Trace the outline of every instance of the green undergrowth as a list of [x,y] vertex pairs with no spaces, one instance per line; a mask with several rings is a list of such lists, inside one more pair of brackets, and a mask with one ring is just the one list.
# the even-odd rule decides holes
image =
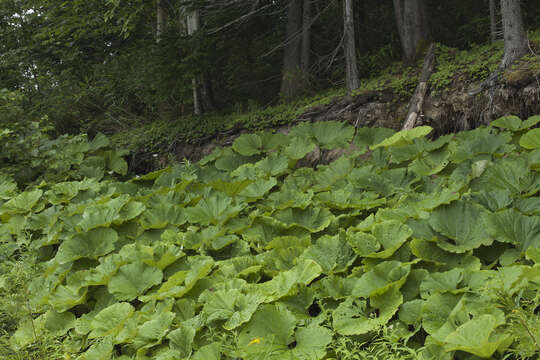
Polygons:
[[[540,140],[539,115],[523,121],[513,115],[493,121],[492,126],[429,140],[430,126],[399,132],[378,128],[355,128],[339,122],[301,123],[287,134],[260,132],[239,136],[230,147],[219,148],[196,164],[187,162],[133,178],[95,171],[82,178],[75,165],[73,176],[58,182],[40,177],[23,189],[8,176],[0,177],[0,358],[5,359],[34,359],[280,360],[419,359],[423,360],[534,359],[540,355],[540,298]],[[344,155],[325,165],[305,167],[312,152],[340,150]],[[100,134],[99,143],[107,143]]]
[[119,146],[134,151],[142,149],[149,152],[161,151],[173,143],[199,144],[210,140],[214,140],[242,130],[256,131],[281,126],[291,125],[296,122],[299,116],[314,106],[327,105],[335,99],[345,95],[345,89],[336,88],[308,97],[298,99],[294,102],[263,108],[252,108],[248,113],[234,113],[226,115],[208,114],[210,115],[184,117],[176,121],[156,120],[149,124],[136,125],[128,130],[116,133],[112,138],[113,142]]
[[[346,88],[334,88],[315,95],[300,98],[295,101],[262,108],[250,106],[248,112],[235,112],[231,114],[210,114],[196,117],[192,116],[184,117],[174,120],[156,120],[148,124],[138,121],[113,136],[113,142],[118,146],[134,152],[161,153],[171,149],[171,144],[203,144],[218,140],[229,134],[235,134],[241,131],[256,131],[281,126],[289,126],[297,123],[299,117],[311,108],[338,100],[346,95]],[[428,85],[435,96],[439,96],[452,91],[466,91],[462,88],[479,83],[492,73],[498,66],[503,52],[503,43],[500,41],[493,44],[473,46],[470,50],[461,50],[437,44],[435,68]],[[423,59],[419,59],[415,66],[406,66],[401,62],[397,61],[370,77],[361,79],[359,89],[352,95],[359,95],[373,91],[384,91],[395,95],[395,101],[407,103],[417,85]],[[530,55],[515,65],[519,70],[525,69],[527,75],[531,70],[537,74],[540,66],[537,56]],[[540,30],[529,34],[531,44],[540,43]],[[523,71],[514,73],[514,77],[522,75]]]

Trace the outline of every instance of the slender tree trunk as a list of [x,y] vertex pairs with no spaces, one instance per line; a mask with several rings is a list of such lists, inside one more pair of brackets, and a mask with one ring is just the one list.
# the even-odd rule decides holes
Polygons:
[[503,23],[504,45],[504,54],[501,66],[502,68],[506,68],[514,61],[527,53],[528,41],[527,34],[524,29],[520,0],[501,0],[501,10]]
[[349,94],[360,87],[358,75],[356,53],[354,26],[353,0],[344,0],[344,48],[346,64],[346,83]]
[[[210,84],[205,75],[195,75],[192,81],[193,91],[194,113],[196,115],[201,115],[203,112],[212,110],[215,108],[212,99],[210,88]],[[194,9],[189,12],[187,16],[187,25],[188,35],[192,35],[200,29],[200,15],[198,9]]]
[[435,57],[435,44],[432,43],[430,46],[424,59],[423,67],[420,75],[419,82],[412,97],[409,104],[409,108],[405,123],[402,130],[408,130],[417,126],[422,115],[424,100],[427,92],[429,79],[434,69]]
[[301,44],[302,37],[300,35],[302,27],[302,0],[290,0],[288,4],[287,11],[286,42],[284,50],[284,61],[281,88],[281,95],[283,99],[290,100],[299,95],[301,88],[301,66],[300,62]]
[[496,42],[497,38],[497,27],[496,6],[496,0],[489,0],[490,21],[490,35],[491,41],[492,43]]
[[161,39],[163,32],[165,28],[167,19],[166,14],[166,10],[164,0],[156,0],[156,9],[157,13],[156,24],[156,42],[159,43]]
[[302,74],[303,86],[305,89],[309,84],[309,80],[311,60],[311,20],[312,22],[311,14],[311,10],[312,0],[304,0],[303,7],[302,32],[301,59],[301,70]]
[[[192,35],[199,30],[200,26],[200,22],[199,13],[197,9],[195,9],[187,14],[187,27],[188,35]],[[193,95],[194,115],[202,115],[202,105],[200,100],[199,87],[199,81],[198,76],[193,76],[195,77],[192,79]]]
[[427,19],[425,0],[393,0],[396,20],[401,43],[403,48],[404,58],[407,63],[413,63],[424,49],[429,45],[430,35]]

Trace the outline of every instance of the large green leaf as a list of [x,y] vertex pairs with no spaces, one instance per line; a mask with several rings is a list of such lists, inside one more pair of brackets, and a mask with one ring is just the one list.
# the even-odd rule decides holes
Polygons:
[[464,287],[464,274],[463,269],[457,268],[444,272],[439,272],[430,274],[425,277],[420,286],[420,292],[423,297],[427,298],[431,294],[438,292],[448,292],[457,293],[456,289],[457,290]]
[[79,360],[95,360],[108,359],[113,357],[113,353],[114,347],[113,340],[111,336],[107,336],[92,344],[86,352],[76,359]]
[[280,191],[272,192],[268,197],[268,205],[277,210],[282,210],[291,207],[295,207],[299,208],[304,209],[312,203],[312,199],[314,195],[313,191],[309,190],[306,192],[301,192],[295,189],[291,189],[287,187],[281,187]]
[[210,224],[216,225],[224,222],[238,214],[242,208],[242,206],[232,204],[232,199],[221,193],[213,193],[210,197],[200,200],[196,206],[185,209],[185,213],[189,221],[193,223]]
[[540,129],[536,128],[538,129],[533,129],[529,131],[521,137],[520,142],[519,142],[522,147],[526,149],[539,149],[540,147]]
[[278,176],[287,173],[289,169],[288,159],[280,154],[278,153],[272,153],[272,154],[256,163],[255,162],[254,168],[260,172],[266,175],[273,176]]
[[492,126],[498,127],[499,128],[513,131],[517,131],[521,130],[522,121],[519,117],[515,116],[505,116],[494,120],[489,124]]
[[60,285],[55,288],[48,296],[48,303],[58,312],[62,313],[76,306],[85,302],[88,289],[79,285],[71,285]]
[[370,146],[381,143],[385,139],[393,135],[395,132],[394,130],[385,128],[376,128],[364,127],[362,128],[358,128],[353,143],[361,149],[367,148]]
[[96,228],[84,233],[77,234],[61,243],[55,258],[60,263],[64,263],[76,260],[82,258],[98,259],[100,257],[109,253],[115,249],[114,244],[118,240],[118,236],[115,230],[108,228]]
[[445,350],[450,351],[459,350],[473,354],[483,358],[489,358],[510,338],[511,334],[495,334],[495,328],[500,324],[495,316],[486,314],[474,318],[460,326],[453,332],[448,335],[445,339]]
[[324,122],[311,123],[307,122],[302,123],[291,130],[290,135],[301,137],[310,137],[314,139],[322,149],[332,149],[346,146],[351,139],[354,133],[354,128],[344,122],[330,121],[326,121]]
[[491,214],[487,217],[487,229],[490,235],[495,239],[502,242],[508,242],[516,246],[521,252],[525,252],[530,247],[540,247],[540,217],[536,216],[526,216],[517,211],[512,209],[508,209],[497,213]]
[[141,262],[135,262],[133,263],[124,265],[119,268],[117,273],[111,278],[108,284],[109,291],[119,300],[126,300],[130,301],[134,299],[138,296],[144,294],[146,290],[153,286],[161,283],[163,275],[162,271],[159,269],[145,264]]
[[283,151],[283,155],[290,159],[294,160],[298,160],[303,158],[310,152],[314,150],[316,145],[308,138],[304,137],[293,137],[290,143]]
[[127,163],[118,152],[110,150],[104,152],[104,160],[105,158],[107,168],[116,173],[122,175],[126,175],[128,170],[128,165]]
[[145,302],[153,300],[162,300],[175,297],[181,297],[192,289],[196,285],[198,281],[202,279],[210,273],[214,265],[214,261],[210,258],[205,256],[190,256],[192,257],[183,258],[181,263],[177,267],[175,272],[169,276],[165,282],[163,282],[157,291],[147,295],[139,297],[140,300]]
[[133,341],[136,348],[145,348],[154,346],[160,343],[163,338],[167,333],[170,326],[176,315],[172,312],[162,312],[158,314],[138,327],[136,336]]
[[364,274],[354,283],[354,287],[352,290],[352,295],[366,298],[380,295],[387,292],[391,288],[395,288],[399,289],[405,282],[411,270],[411,266],[407,264],[403,264],[397,261],[386,261],[375,266],[375,267]]
[[462,132],[455,135],[459,142],[455,143],[454,144],[451,157],[453,161],[458,163],[467,160],[477,159],[480,160],[486,157],[481,155],[505,154],[515,149],[514,145],[510,144],[513,136],[507,132],[497,132],[489,128],[478,128],[468,132]]
[[125,323],[134,313],[135,309],[128,303],[120,302],[112,305],[100,311],[94,318],[91,323],[91,332],[88,338],[95,338],[109,336],[109,335],[116,336],[122,330]]
[[374,225],[371,230],[372,234],[379,245],[374,247],[378,250],[369,253],[361,253],[361,256],[375,258],[387,258],[393,255],[407,240],[413,232],[408,226],[398,221],[392,220],[388,220]]
[[169,340],[169,344],[170,348],[175,350],[179,352],[179,357],[187,357],[191,352],[194,339],[195,335],[195,329],[183,324],[179,324],[178,328],[170,332],[167,336]]
[[352,250],[351,246],[346,241],[344,234],[339,234],[335,236],[328,236],[328,235],[320,237],[315,244],[307,249],[301,257],[305,259],[311,259],[321,266],[325,274],[329,274],[335,272],[341,272],[347,269],[357,257]]
[[215,342],[210,344],[202,346],[196,351],[190,359],[193,360],[221,360],[221,343]]
[[34,208],[42,196],[43,195],[43,191],[39,189],[37,189],[30,191],[26,191],[22,193],[15,196],[5,203],[0,207],[0,216],[6,213],[11,214],[22,214],[28,212]]
[[288,346],[294,341],[293,333],[296,322],[296,318],[286,307],[278,305],[262,305],[255,313],[247,325],[239,333],[238,341],[241,348],[246,354],[247,359],[262,359],[270,357],[270,359],[280,359],[281,355],[289,350]]
[[235,139],[231,147],[238,153],[245,156],[249,156],[256,155],[261,153],[263,144],[261,139],[258,134],[244,134]]
[[533,177],[529,169],[527,158],[523,156],[512,156],[499,161],[488,167],[482,176],[474,183],[472,185],[473,190],[478,191],[487,190],[510,191],[515,196],[527,191],[530,187],[533,181]]
[[170,204],[164,203],[147,209],[140,215],[139,221],[143,229],[161,229],[170,224],[179,226],[184,224],[186,221],[186,217],[184,207],[172,205]]
[[253,157],[244,156],[233,152],[233,150],[229,148],[225,148],[222,153],[216,160],[215,165],[218,170],[225,171],[232,171],[236,169],[240,166],[244,164],[250,163],[257,158]]
[[290,359],[311,360],[318,360],[323,358],[326,354],[326,349],[332,340],[332,332],[327,328],[317,325],[309,325],[305,327],[298,328],[295,333],[295,345],[290,352]]
[[120,221],[121,217],[121,210],[130,200],[129,195],[122,195],[112,199],[105,198],[95,205],[86,206],[82,215],[81,219],[77,224],[76,228],[86,232],[92,229],[100,227],[107,227],[116,221]]
[[455,253],[443,250],[437,245],[435,241],[430,241],[419,239],[413,239],[410,244],[410,247],[413,254],[422,260],[433,263],[437,265],[444,265],[450,267],[455,267],[479,270],[481,266],[481,260],[469,253]]
[[429,219],[429,225],[437,232],[450,240],[439,239],[438,245],[446,251],[461,253],[477,248],[483,245],[490,245],[493,241],[486,232],[485,219],[485,211],[480,207],[474,204],[463,201],[456,201],[448,205],[437,208],[431,215]]
[[305,229],[311,232],[318,232],[323,230],[330,225],[334,217],[328,209],[324,208],[310,207],[306,209],[291,208],[283,210],[277,211],[274,216],[276,220],[288,227],[297,226]]
[[53,310],[49,310],[45,315],[44,323],[44,327],[48,333],[54,336],[62,336],[66,334],[66,332],[73,328],[75,325],[75,315],[68,311],[61,313],[59,313]]
[[256,292],[251,292],[243,293],[238,289],[230,289],[226,290],[220,290],[212,292],[208,291],[202,294],[198,301],[204,302],[204,307],[202,311],[208,322],[219,320],[227,320],[223,326],[226,330],[232,330],[249,321],[260,304],[264,302],[266,298],[262,293]]
[[277,182],[275,178],[272,177],[267,180],[263,179],[256,180],[256,181],[249,185],[240,192],[239,193],[240,196],[243,196],[251,200],[253,200],[261,198],[277,184]]
[[[495,327],[504,324],[505,320],[504,313],[491,302],[490,298],[482,296],[435,292],[424,303],[422,307],[423,318],[422,323],[424,330],[440,342],[445,342],[447,337],[459,329],[463,325],[473,320],[481,318],[483,314],[495,317]],[[486,328],[482,331],[488,332],[488,338],[493,329]],[[486,335],[479,333],[480,339]]]
[[322,273],[322,267],[312,260],[303,260],[296,266],[290,270],[281,272],[271,280],[257,286],[255,289],[263,294],[267,297],[267,302],[274,301],[290,294],[290,292],[294,290],[296,286],[300,284],[307,285],[309,284]]
[[339,188],[335,191],[331,186],[329,191],[320,192],[316,195],[315,200],[332,209],[346,210],[347,209],[357,209],[362,210],[369,209],[383,205],[386,203],[386,199],[381,197],[375,192],[364,191],[356,188],[350,184],[349,184],[344,187],[335,186]]
[[370,147],[371,150],[374,150],[380,147],[388,147],[393,146],[398,147],[406,145],[412,143],[414,139],[421,138],[425,136],[430,133],[433,129],[428,126],[421,126],[408,130],[403,130],[393,135],[377,144]]
[[532,151],[528,154],[528,158],[529,168],[536,171],[540,171],[540,149],[537,149]]

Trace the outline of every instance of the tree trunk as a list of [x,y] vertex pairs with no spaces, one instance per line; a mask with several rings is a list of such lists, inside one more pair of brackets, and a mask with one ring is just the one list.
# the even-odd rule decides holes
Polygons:
[[356,53],[354,26],[353,4],[352,0],[344,0],[344,48],[346,64],[346,84],[349,94],[360,87],[358,75]]
[[281,88],[281,94],[282,98],[288,101],[299,95],[302,87],[301,80],[301,66],[300,62],[301,44],[302,39],[300,35],[302,27],[302,0],[290,0],[287,9],[287,17],[286,36],[284,52],[284,61]]
[[[523,21],[520,4],[520,0],[501,0],[500,4],[502,17],[504,41],[504,51],[503,58],[498,68],[483,81],[478,88],[469,92],[470,97],[488,89],[493,90],[497,84],[499,75],[516,60],[528,53],[528,38],[523,25]],[[491,100],[490,100],[489,109],[491,114]],[[492,99],[492,94],[489,98]]]
[[496,0],[489,0],[490,21],[490,34],[491,42],[494,43],[497,39],[497,28],[496,7]]
[[501,66],[502,68],[506,68],[514,61],[527,53],[528,40],[527,35],[524,29],[521,9],[520,0],[501,0],[501,10],[503,23],[504,45],[504,54]]
[[310,67],[311,63],[310,61],[311,41],[311,10],[312,0],[304,0],[303,7],[302,32],[301,59],[301,67],[303,87],[306,88],[309,84]]
[[[199,30],[200,26],[200,22],[199,13],[197,9],[195,9],[187,14],[187,27],[188,35],[192,35]],[[200,99],[199,86],[200,82],[197,75],[192,80],[193,93],[193,97],[194,115],[201,115],[203,111],[202,112],[202,107]]]
[[166,17],[166,10],[164,0],[156,0],[156,10],[157,14],[156,23],[156,42],[159,43],[166,25],[167,18]]
[[[193,77],[192,81],[193,91],[194,115],[200,115],[204,112],[213,110],[215,107],[212,99],[209,82],[206,76],[200,74]],[[187,27],[188,35],[192,35],[200,29],[200,17],[198,9],[194,9],[187,14]]]
[[432,43],[429,48],[426,56],[424,60],[423,66],[418,85],[409,103],[409,108],[406,120],[402,130],[408,130],[414,128],[419,122],[419,117],[421,116],[425,97],[427,90],[427,85],[434,68],[435,58],[435,44]]
[[430,37],[425,4],[425,0],[393,0],[396,20],[400,39],[404,55],[405,62],[412,64],[429,44]]

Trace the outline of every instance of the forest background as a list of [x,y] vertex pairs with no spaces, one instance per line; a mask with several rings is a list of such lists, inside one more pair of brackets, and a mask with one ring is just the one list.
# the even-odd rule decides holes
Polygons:
[[[447,47],[464,50],[504,38],[500,4],[521,4],[523,27],[531,31],[540,27],[540,7],[537,1],[469,1],[401,0],[392,1],[246,0],[184,1],[175,0],[137,1],[109,0],[105,1],[3,0],[0,4],[0,87],[16,96],[26,119],[45,119],[54,129],[55,134],[88,132],[92,135],[98,132],[111,133],[160,119],[202,127],[198,122],[190,120],[191,115],[244,113],[346,85],[353,90],[361,87],[360,79],[373,78],[401,60],[413,66],[432,40]],[[480,70],[485,78],[490,73]]]

